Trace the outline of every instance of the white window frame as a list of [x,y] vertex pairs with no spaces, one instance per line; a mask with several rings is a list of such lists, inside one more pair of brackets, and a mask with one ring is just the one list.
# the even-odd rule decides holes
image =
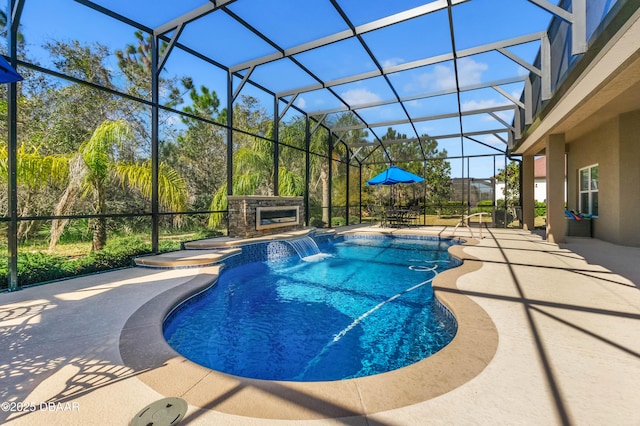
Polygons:
[[[599,164],[596,163],[579,169],[578,172],[578,198],[579,210],[581,213],[592,214],[593,212],[593,194],[599,192]],[[587,170],[588,178],[587,189],[582,189],[582,172]],[[598,168],[598,178],[594,185],[591,178],[592,175],[591,170],[594,168]],[[588,194],[588,206],[583,206],[582,203],[583,194]],[[593,217],[598,217],[598,215],[593,215]]]

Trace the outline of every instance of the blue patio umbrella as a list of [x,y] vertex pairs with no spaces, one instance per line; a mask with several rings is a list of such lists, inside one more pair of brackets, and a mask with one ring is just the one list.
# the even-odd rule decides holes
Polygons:
[[0,83],[10,83],[19,81],[23,80],[23,77],[19,75],[15,69],[5,60],[3,56],[0,55]]
[[421,177],[394,165],[366,182],[369,185],[394,185],[400,183],[416,183],[423,182],[424,178]]

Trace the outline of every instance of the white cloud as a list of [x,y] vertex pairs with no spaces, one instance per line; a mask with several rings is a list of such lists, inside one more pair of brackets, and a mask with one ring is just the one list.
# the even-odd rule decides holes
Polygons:
[[[498,101],[494,99],[480,100],[481,101],[473,100],[462,103],[461,108],[464,111],[470,111],[489,108],[507,105],[511,105],[511,102],[506,98],[505,98]],[[509,123],[513,118],[513,113],[510,111],[498,111],[494,113],[503,120]],[[482,121],[495,121],[495,119],[486,113],[482,118]]]
[[484,63],[477,62],[470,58],[462,58],[458,60],[458,68],[460,84],[463,85],[470,85],[480,83],[482,80],[482,73],[488,69],[488,65]]
[[[405,86],[405,90],[412,92],[415,91],[438,91],[454,89],[456,85],[454,69],[452,64],[445,65],[439,64],[434,66],[432,71],[420,74],[411,82]],[[461,58],[458,62],[458,68],[460,84],[465,85],[475,84],[482,81],[482,73],[488,69],[488,65],[481,62],[477,62],[470,58]]]
[[441,90],[445,90],[454,89],[456,86],[456,81],[453,67],[439,65],[435,67],[434,74],[434,81],[435,89]]
[[[500,149],[504,149],[505,147],[505,142],[493,135],[487,135],[479,139],[483,142],[489,145],[491,145],[499,148]],[[500,135],[503,137],[506,139],[506,135]]]
[[360,105],[373,102],[377,102],[381,100],[380,96],[376,94],[365,89],[352,89],[339,94],[350,106],[356,105]]
[[303,109],[306,107],[306,102],[304,98],[302,97],[298,97],[295,102],[295,105],[300,108]]
[[481,101],[474,100],[466,101],[461,104],[461,109],[464,111],[470,111],[480,109],[490,108],[500,106],[509,105],[511,102],[505,97],[504,100],[498,101],[494,99],[480,100]]
[[494,113],[504,121],[508,123],[512,121],[513,119],[513,113],[509,111],[501,111]]
[[455,76],[452,66],[439,65],[435,66],[432,72],[422,74],[418,76],[417,81],[418,87],[423,90],[431,91],[438,90],[446,90],[455,88]]
[[405,62],[405,60],[401,58],[397,57],[394,57],[383,61],[382,66],[383,68],[387,68],[392,67]]

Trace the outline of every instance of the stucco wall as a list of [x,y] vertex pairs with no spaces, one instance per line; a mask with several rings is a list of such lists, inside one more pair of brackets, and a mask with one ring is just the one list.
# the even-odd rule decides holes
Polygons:
[[620,166],[618,170],[620,186],[620,226],[621,230],[620,245],[640,246],[640,110],[620,115]]
[[606,122],[601,126],[570,142],[567,158],[568,190],[567,204],[569,209],[579,209],[579,169],[596,164],[599,164],[599,217],[593,222],[594,237],[613,242],[618,240],[620,235],[620,228],[618,211],[619,205],[619,184],[617,170],[619,166],[619,121],[617,117]]
[[599,164],[599,216],[594,222],[594,237],[621,245],[640,246],[640,222],[637,217],[640,207],[640,111],[636,111],[609,120],[602,125],[569,141],[567,161],[568,187],[567,205],[571,209],[578,209],[578,201],[579,169],[596,164]]

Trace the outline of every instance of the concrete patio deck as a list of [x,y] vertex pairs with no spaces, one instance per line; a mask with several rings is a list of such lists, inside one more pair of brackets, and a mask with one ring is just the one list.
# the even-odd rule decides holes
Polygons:
[[[435,386],[427,376],[404,382],[394,379],[352,383],[361,398],[357,401],[344,401],[319,387],[311,394],[304,394],[294,385],[284,382],[252,388],[229,386],[215,395],[194,390],[220,388],[217,374],[177,357],[154,364],[165,349],[156,319],[164,314],[166,299],[159,297],[202,287],[218,273],[215,267],[162,270],[131,268],[0,294],[0,423],[14,425],[127,425],[144,406],[166,397],[181,397],[190,403],[182,424],[207,425],[347,424],[351,425],[512,424],[640,425],[640,248],[621,247],[590,238],[571,238],[561,246],[548,243],[538,236],[522,230],[487,229],[477,244],[464,246],[456,254],[466,259],[464,269],[448,275],[450,282],[437,281],[433,287],[446,304],[450,298],[454,314],[468,322],[473,305],[485,312],[496,332],[497,339],[479,340],[467,349],[468,359],[478,366],[471,376],[457,367],[448,369],[446,347],[432,376],[445,376],[453,384],[430,397],[424,389]],[[465,323],[465,334],[478,337],[491,336],[488,324]],[[398,408],[381,410],[366,404],[373,398],[383,399],[392,394]],[[449,236],[453,227],[412,228],[415,233]],[[328,413],[332,411],[350,414],[333,419]],[[358,228],[362,232],[380,232],[381,228]],[[468,236],[468,230],[457,230],[456,236]],[[301,413],[312,420],[293,420]],[[461,294],[468,302],[458,303]]]

